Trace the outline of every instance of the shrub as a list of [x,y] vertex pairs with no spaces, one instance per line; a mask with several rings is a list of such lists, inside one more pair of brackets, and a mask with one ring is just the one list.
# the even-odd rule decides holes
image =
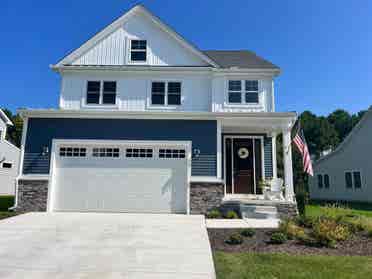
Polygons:
[[328,247],[334,247],[338,241],[343,241],[350,237],[350,233],[349,228],[345,224],[337,223],[334,219],[326,218],[320,218],[314,226],[313,234],[315,239],[320,245]]
[[298,216],[295,220],[297,224],[298,225],[307,228],[312,228],[315,223],[316,223],[317,219],[316,217],[310,216],[306,216],[300,215],[302,216]]
[[241,229],[240,233],[242,236],[247,237],[253,237],[255,234],[255,230],[251,228],[247,228],[242,230]]
[[226,243],[230,245],[239,245],[243,243],[243,238],[239,233],[235,233],[231,235],[225,240],[225,244]]
[[231,210],[227,212],[225,216],[226,219],[239,219],[239,216],[238,215],[235,211]]
[[286,242],[287,240],[287,236],[281,232],[275,232],[271,235],[270,242],[270,243],[275,244],[282,244]]
[[297,238],[299,242],[307,246],[312,246],[310,247],[319,246],[316,240],[308,235],[306,234],[305,234],[301,236],[297,236],[299,237]]
[[214,210],[209,211],[206,215],[207,218],[214,219],[221,218],[222,216],[221,212],[217,209],[212,209]]
[[369,238],[372,238],[372,230],[368,230],[367,235]]
[[302,237],[306,234],[303,228],[295,224],[295,222],[291,220],[287,219],[287,220],[282,221],[279,226],[279,231],[287,236],[288,239],[296,239],[300,237]]

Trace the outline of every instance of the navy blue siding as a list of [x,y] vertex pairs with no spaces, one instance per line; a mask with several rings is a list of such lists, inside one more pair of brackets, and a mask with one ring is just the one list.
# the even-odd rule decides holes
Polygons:
[[86,139],[109,140],[173,140],[192,141],[192,149],[200,149],[200,157],[192,159],[192,175],[201,176],[216,176],[216,134],[217,126],[216,121],[198,120],[152,120],[130,119],[81,119],[59,118],[31,118],[28,123],[28,127],[25,148],[23,174],[49,174],[50,154],[42,156],[42,150],[44,146],[48,146],[51,151],[52,139]]
[[268,137],[265,137],[264,140],[264,158],[265,172],[265,176],[266,178],[270,178],[273,177],[273,173],[272,148],[272,138]]

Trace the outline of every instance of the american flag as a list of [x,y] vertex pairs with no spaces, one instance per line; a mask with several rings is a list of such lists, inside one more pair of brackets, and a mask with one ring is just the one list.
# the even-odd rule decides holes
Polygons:
[[298,125],[296,134],[293,139],[293,141],[300,153],[301,153],[303,161],[303,166],[304,172],[308,173],[309,175],[313,176],[313,171],[311,159],[307,144],[305,138],[303,131],[300,126],[300,122],[298,122]]

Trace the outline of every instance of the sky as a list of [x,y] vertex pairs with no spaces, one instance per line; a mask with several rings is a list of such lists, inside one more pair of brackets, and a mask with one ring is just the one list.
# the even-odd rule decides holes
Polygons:
[[[345,109],[352,113],[368,108],[372,103],[372,0],[313,0],[309,1],[295,0],[232,0],[145,0],[140,2],[189,41],[202,50],[211,49],[231,50],[246,49],[254,52],[281,67],[282,73],[275,81],[276,111],[296,111],[300,113],[305,110],[309,110],[319,115],[326,115],[338,108]],[[14,111],[18,108],[44,108],[57,107],[60,87],[59,75],[50,69],[49,65],[57,62],[68,53],[75,49],[134,5],[139,1],[97,0],[84,1],[80,0],[46,1],[36,0],[23,1],[3,0],[0,11],[1,65],[1,76],[0,107],[6,107]]]

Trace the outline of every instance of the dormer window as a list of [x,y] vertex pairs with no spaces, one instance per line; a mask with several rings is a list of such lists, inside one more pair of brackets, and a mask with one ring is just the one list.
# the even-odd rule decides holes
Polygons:
[[86,104],[89,105],[115,105],[116,103],[116,92],[117,90],[116,85],[116,81],[88,81],[87,83],[87,87]]
[[147,54],[147,41],[145,40],[131,40],[130,51],[130,60],[133,62],[146,62]]
[[231,104],[258,104],[259,102],[259,85],[258,80],[229,80],[228,83],[228,103]]

